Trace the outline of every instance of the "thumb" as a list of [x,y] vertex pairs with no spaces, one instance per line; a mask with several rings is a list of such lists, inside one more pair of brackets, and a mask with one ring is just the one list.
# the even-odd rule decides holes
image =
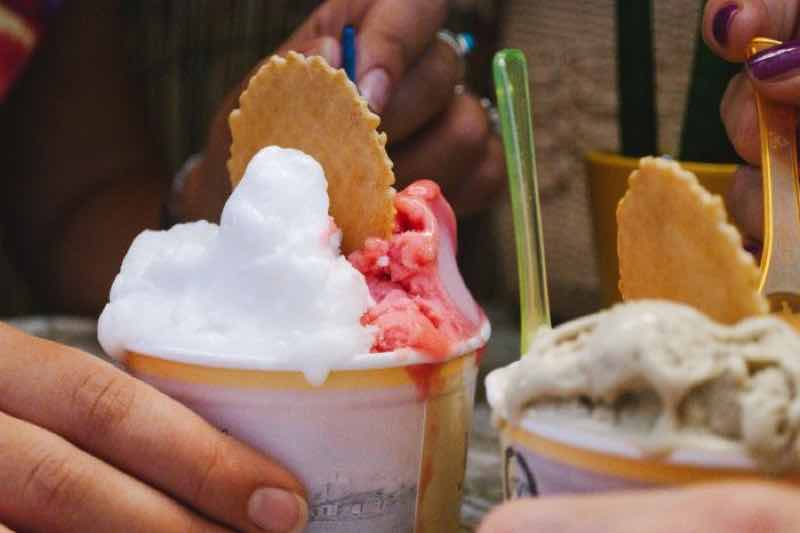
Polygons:
[[752,56],[747,62],[747,72],[757,91],[765,97],[778,102],[795,106],[800,105],[800,41],[789,41],[764,50]]
[[798,2],[794,0],[709,0],[706,4],[703,16],[703,37],[710,48],[721,57],[731,62],[740,62],[744,60],[747,45],[755,36],[766,37],[782,41],[793,39],[799,10]]
[[365,13],[362,21],[357,25],[358,35],[357,82],[360,92],[368,102],[373,111],[380,113],[384,109],[394,90],[406,72],[416,61],[430,44],[443,23],[447,13],[446,1],[440,0],[383,0],[375,2]]
[[740,166],[737,170],[730,188],[727,192],[725,200],[726,206],[734,222],[742,233],[745,243],[762,242],[764,228],[763,209],[763,183],[761,169],[748,166]]

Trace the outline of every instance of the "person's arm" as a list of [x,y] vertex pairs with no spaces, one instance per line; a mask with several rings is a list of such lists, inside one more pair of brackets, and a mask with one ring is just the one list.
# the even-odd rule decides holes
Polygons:
[[14,260],[48,310],[96,314],[106,301],[110,286],[132,238],[144,228],[159,228],[161,204],[169,181],[142,112],[142,96],[130,79],[125,45],[126,33],[115,2],[96,1],[65,2],[24,77],[7,102],[2,125],[9,162],[4,170],[7,235]]

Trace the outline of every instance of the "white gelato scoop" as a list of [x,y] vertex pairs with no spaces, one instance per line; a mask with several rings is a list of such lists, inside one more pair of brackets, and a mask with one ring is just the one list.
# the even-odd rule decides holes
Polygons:
[[740,443],[761,465],[774,470],[800,465],[798,433],[800,429],[800,337],[788,324],[773,316],[751,318],[732,326],[719,325],[691,307],[668,302],[642,301],[628,303],[567,323],[534,339],[529,353],[516,362],[487,376],[487,397],[496,414],[512,422],[525,414],[555,410],[570,416],[582,416],[600,420],[614,431],[640,435],[650,448],[654,445],[666,449],[680,444],[686,437],[708,436]]

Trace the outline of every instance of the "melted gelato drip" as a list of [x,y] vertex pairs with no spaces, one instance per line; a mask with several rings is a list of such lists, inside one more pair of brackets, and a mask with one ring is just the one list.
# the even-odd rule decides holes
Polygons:
[[576,420],[591,418],[637,439],[646,449],[663,452],[686,443],[713,437],[741,444],[765,469],[778,470],[800,466],[800,398],[800,336],[780,319],[768,316],[747,319],[734,326],[720,326],[692,308],[668,302],[645,301],[622,304],[604,312],[582,318],[537,336],[528,354],[518,362],[490,374],[487,379],[487,396],[497,415],[512,421],[523,415],[551,412]]
[[456,264],[456,218],[435,182],[423,180],[414,183],[396,195],[395,202],[397,213],[394,232],[390,239],[368,239],[363,249],[350,254],[348,258],[352,265],[365,276],[372,297],[376,302],[361,319],[364,326],[377,326],[378,331],[371,351],[385,352],[404,347],[413,348],[440,359],[455,353],[461,343],[479,334],[486,321],[485,316],[467,289]]

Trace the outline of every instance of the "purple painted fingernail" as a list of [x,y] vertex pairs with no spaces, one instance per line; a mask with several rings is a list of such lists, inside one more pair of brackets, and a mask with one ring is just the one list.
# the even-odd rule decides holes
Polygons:
[[734,17],[738,10],[738,5],[734,3],[726,5],[719,10],[714,17],[712,27],[712,32],[715,39],[720,46],[726,46],[728,41],[729,28]]
[[759,80],[769,80],[800,68],[800,40],[786,42],[758,53],[748,60],[747,65],[753,77]]
[[762,251],[762,247],[761,243],[753,240],[747,240],[744,244],[744,249],[756,258],[760,257]]

